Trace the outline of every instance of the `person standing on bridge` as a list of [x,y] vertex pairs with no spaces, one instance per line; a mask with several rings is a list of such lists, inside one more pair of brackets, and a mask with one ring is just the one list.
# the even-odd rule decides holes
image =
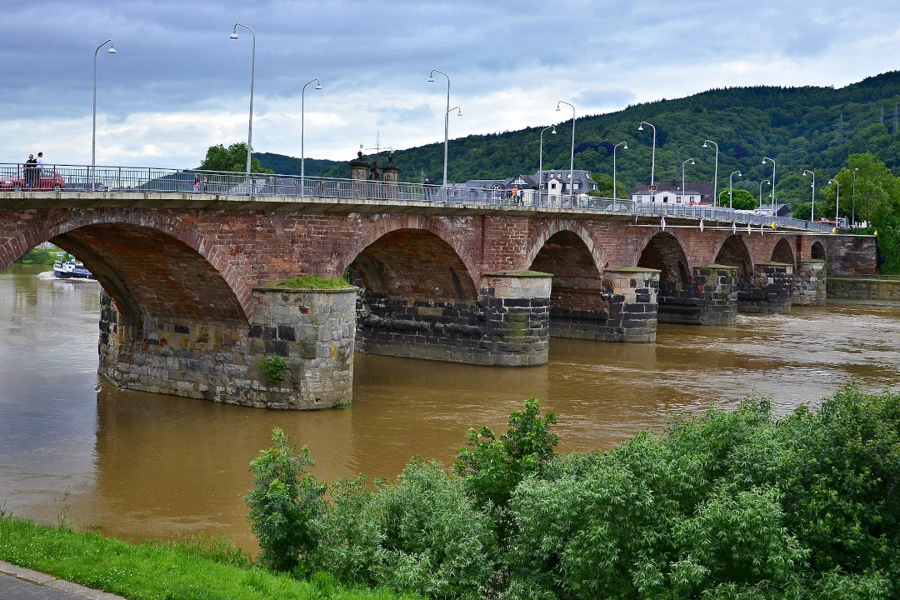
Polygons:
[[35,185],[38,187],[42,187],[42,172],[44,164],[43,154],[42,152],[38,152],[36,163],[35,176]]
[[37,162],[33,154],[29,154],[28,158],[25,162],[23,167],[24,173],[25,189],[34,187],[34,172]]

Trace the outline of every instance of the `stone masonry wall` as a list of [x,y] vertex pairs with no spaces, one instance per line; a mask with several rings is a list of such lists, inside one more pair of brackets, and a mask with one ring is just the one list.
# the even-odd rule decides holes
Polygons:
[[497,274],[485,277],[477,304],[424,302],[389,299],[367,290],[361,294],[357,336],[359,350],[366,353],[472,364],[507,366],[526,366],[547,364],[549,344],[549,307],[550,277],[518,277]]
[[828,277],[851,277],[855,275],[869,275],[874,274],[877,266],[876,238],[867,236],[825,236],[816,238],[825,245],[828,273]]
[[[338,291],[280,291],[258,290],[252,324],[236,322],[214,322],[183,319],[173,323],[145,316],[139,325],[123,324],[113,302],[105,293],[101,295],[100,356],[99,373],[122,388],[168,394],[247,406],[282,409],[308,409],[327,408],[352,399],[352,360],[355,332],[355,289]],[[260,360],[273,355],[282,357],[287,366],[282,382],[272,382],[260,366]]]
[[877,304],[884,303],[900,303],[900,280],[891,280],[871,278],[840,278],[830,277],[827,282],[827,295],[829,299],[848,302]]
[[713,264],[696,267],[691,281],[688,285],[680,287],[672,284],[660,284],[659,297],[658,320],[666,323],[700,325],[732,325],[736,322],[737,308],[737,292],[735,288],[735,267]]
[[826,272],[827,266],[824,260],[811,259],[807,261],[801,261],[794,280],[793,304],[804,306],[825,306],[827,295],[827,279]]
[[737,310],[743,313],[763,314],[782,313],[790,312],[793,296],[793,269],[791,265],[772,262],[756,264],[751,287],[738,291]]

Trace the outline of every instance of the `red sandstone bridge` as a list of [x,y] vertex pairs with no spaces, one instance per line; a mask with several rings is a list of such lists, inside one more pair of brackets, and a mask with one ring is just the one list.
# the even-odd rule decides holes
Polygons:
[[[122,387],[271,408],[325,408],[352,394],[352,351],[497,366],[526,366],[546,363],[552,336],[611,342],[654,343],[658,322],[733,326],[737,312],[789,312],[792,304],[824,304],[826,276],[875,271],[874,239],[831,232],[831,225],[763,217],[703,206],[635,205],[620,200],[558,196],[533,197],[520,204],[489,192],[461,197],[452,190],[390,181],[346,180],[113,167],[45,167],[38,180],[56,183],[3,187],[20,166],[0,164],[0,272],[34,246],[49,241],[80,258],[103,285],[100,343],[100,374]],[[334,290],[292,290],[266,287],[305,274],[348,278],[356,287]],[[283,381],[272,381],[260,367],[260,358],[280,354],[289,366]]]

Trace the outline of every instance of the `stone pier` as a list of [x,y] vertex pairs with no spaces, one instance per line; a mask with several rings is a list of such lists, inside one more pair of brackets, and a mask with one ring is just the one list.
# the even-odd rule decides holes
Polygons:
[[765,262],[755,265],[753,278],[750,289],[740,290],[738,294],[738,311],[744,313],[761,314],[786,313],[790,312],[793,296],[794,279],[792,266],[787,264],[774,262]]
[[735,267],[717,264],[707,264],[695,268],[690,284],[678,286],[672,284],[660,285],[658,321],[666,323],[717,326],[735,324],[737,312],[737,291],[735,287]]
[[[135,325],[124,321],[109,296],[102,294],[98,372],[121,388],[168,394],[247,406],[278,409],[323,409],[352,401],[353,354],[356,325],[356,287],[334,290],[285,290],[257,289],[253,291],[255,307],[250,325],[245,322],[213,322],[181,319],[174,321],[145,316]],[[276,381],[264,371],[261,361],[277,362],[279,357],[285,365],[281,380]]]
[[531,366],[547,364],[550,334],[549,313],[551,274],[531,272],[490,273],[484,276],[477,303],[414,301],[386,298],[370,291],[364,291],[361,298],[357,337],[358,349],[364,353],[472,364],[500,366]]
[[827,301],[827,265],[825,260],[816,259],[801,261],[794,279],[794,286],[792,303],[796,305],[809,306],[825,306]]

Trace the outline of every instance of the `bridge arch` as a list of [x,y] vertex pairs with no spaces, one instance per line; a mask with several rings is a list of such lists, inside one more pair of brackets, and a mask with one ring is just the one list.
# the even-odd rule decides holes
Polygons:
[[17,257],[38,244],[49,241],[79,258],[96,277],[106,291],[115,301],[123,317],[136,324],[144,315],[159,318],[179,317],[203,321],[209,320],[247,323],[252,310],[251,288],[247,287],[240,275],[217,250],[206,250],[203,236],[179,219],[156,212],[147,214],[136,211],[67,211],[20,231],[6,243],[9,250],[16,248],[23,250],[3,253]]
[[475,304],[478,297],[478,290],[468,268],[454,248],[449,243],[433,232],[423,229],[394,229],[384,234],[360,251],[348,266],[352,278],[360,277],[358,281],[367,290],[385,298],[425,302],[446,302]]
[[[372,221],[362,228],[361,235],[354,238],[348,250],[341,259],[339,274],[351,269],[370,248],[374,252],[383,254],[386,247],[391,246],[397,252],[396,257],[401,260],[408,259],[410,264],[420,263],[423,256],[441,257],[449,269],[453,265],[453,272],[460,283],[467,279],[477,288],[480,284],[481,276],[471,251],[467,251],[466,244],[448,231],[446,225],[424,216],[416,215],[404,215]],[[418,256],[414,253],[416,248],[425,253]],[[402,242],[405,237],[412,245],[406,246]],[[382,256],[387,263],[387,256]],[[444,274],[452,277],[449,272]]]
[[825,247],[821,240],[817,240],[812,243],[810,250],[811,252],[811,258],[815,260],[825,260],[827,259]]
[[637,266],[660,270],[660,297],[666,292],[680,291],[685,289],[690,283],[692,279],[688,259],[680,242],[673,234],[666,232],[659,232],[652,236],[647,242],[639,258]]
[[772,252],[771,261],[787,264],[795,267],[795,261],[793,249],[787,239],[782,237],[775,245]]
[[735,267],[735,281],[738,286],[746,286],[752,284],[753,268],[753,263],[750,251],[744,239],[741,235],[731,235],[724,239],[716,254],[715,263]]
[[[552,238],[554,244],[569,248],[578,253],[578,270],[593,273],[587,264],[587,258],[592,261],[596,276],[600,276],[605,268],[605,261],[602,249],[595,242],[586,229],[577,223],[560,220],[555,220],[543,229],[540,234],[531,244],[526,253],[526,263],[530,269],[558,274],[548,266],[547,245]],[[551,253],[556,254],[556,249],[551,249]],[[539,259],[540,254],[546,255]],[[580,244],[575,240],[580,240]]]

